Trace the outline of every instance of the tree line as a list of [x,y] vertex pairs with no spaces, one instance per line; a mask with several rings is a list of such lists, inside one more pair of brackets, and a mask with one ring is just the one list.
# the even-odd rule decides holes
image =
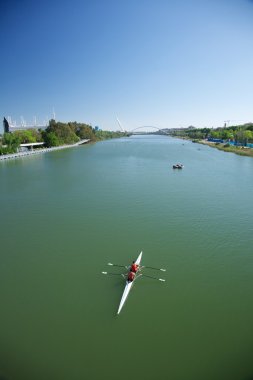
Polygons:
[[240,144],[245,145],[253,142],[253,123],[247,123],[243,125],[236,125],[227,127],[215,128],[217,129],[209,128],[192,128],[190,127],[186,129],[172,131],[171,134],[172,135],[180,137],[188,138],[192,140],[200,140],[209,138],[226,141],[233,141]]
[[0,143],[0,154],[16,153],[20,145],[20,144],[29,143],[44,142],[44,147],[54,147],[69,144],[73,144],[84,139],[88,139],[92,142],[106,139],[117,138],[127,136],[127,133],[121,132],[103,131],[84,123],[71,122],[65,123],[56,121],[52,119],[49,123],[49,126],[44,130],[29,129],[25,130],[19,130],[9,133],[3,133],[2,140]]

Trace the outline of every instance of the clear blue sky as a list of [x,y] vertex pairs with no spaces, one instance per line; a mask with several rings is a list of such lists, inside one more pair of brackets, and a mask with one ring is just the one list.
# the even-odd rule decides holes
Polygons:
[[221,127],[225,120],[231,120],[230,124],[241,123],[253,120],[253,1],[249,0],[86,0],[46,0],[40,1],[22,0],[7,0],[0,3],[1,24],[0,41],[1,45],[0,84],[0,117],[9,115],[19,123],[21,114],[28,123],[36,115],[39,121],[51,116],[54,107],[57,120],[87,122],[108,130],[118,130],[117,116],[123,125],[128,130],[145,125],[152,125],[163,128],[193,125],[197,127]]

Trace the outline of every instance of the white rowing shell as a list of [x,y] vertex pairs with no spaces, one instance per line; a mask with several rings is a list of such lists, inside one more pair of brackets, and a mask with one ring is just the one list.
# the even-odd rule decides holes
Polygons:
[[[124,304],[131,289],[135,280],[131,282],[126,281],[126,285],[121,299],[120,304],[118,309],[117,314],[119,314]],[[140,265],[141,260],[142,256],[142,252],[141,252],[135,262],[136,264]]]

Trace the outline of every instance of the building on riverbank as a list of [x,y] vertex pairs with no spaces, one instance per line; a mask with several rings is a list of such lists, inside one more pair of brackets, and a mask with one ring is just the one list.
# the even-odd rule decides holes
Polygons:
[[21,124],[19,125],[14,124],[12,123],[10,118],[7,118],[7,120],[4,116],[3,123],[3,128],[5,133],[11,133],[17,131],[22,131],[30,129],[43,130],[45,130],[48,126],[48,124],[47,123],[43,124],[38,124],[37,126],[36,120],[34,124],[29,124],[29,125],[23,120]]

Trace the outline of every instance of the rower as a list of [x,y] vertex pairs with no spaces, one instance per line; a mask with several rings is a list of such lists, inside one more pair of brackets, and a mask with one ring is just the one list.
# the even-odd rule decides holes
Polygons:
[[131,269],[130,270],[135,273],[138,271],[139,267],[139,265],[135,263],[135,262],[134,260],[131,266]]
[[135,273],[131,271],[128,273],[128,276],[127,281],[129,282],[133,282],[133,281],[135,277]]

